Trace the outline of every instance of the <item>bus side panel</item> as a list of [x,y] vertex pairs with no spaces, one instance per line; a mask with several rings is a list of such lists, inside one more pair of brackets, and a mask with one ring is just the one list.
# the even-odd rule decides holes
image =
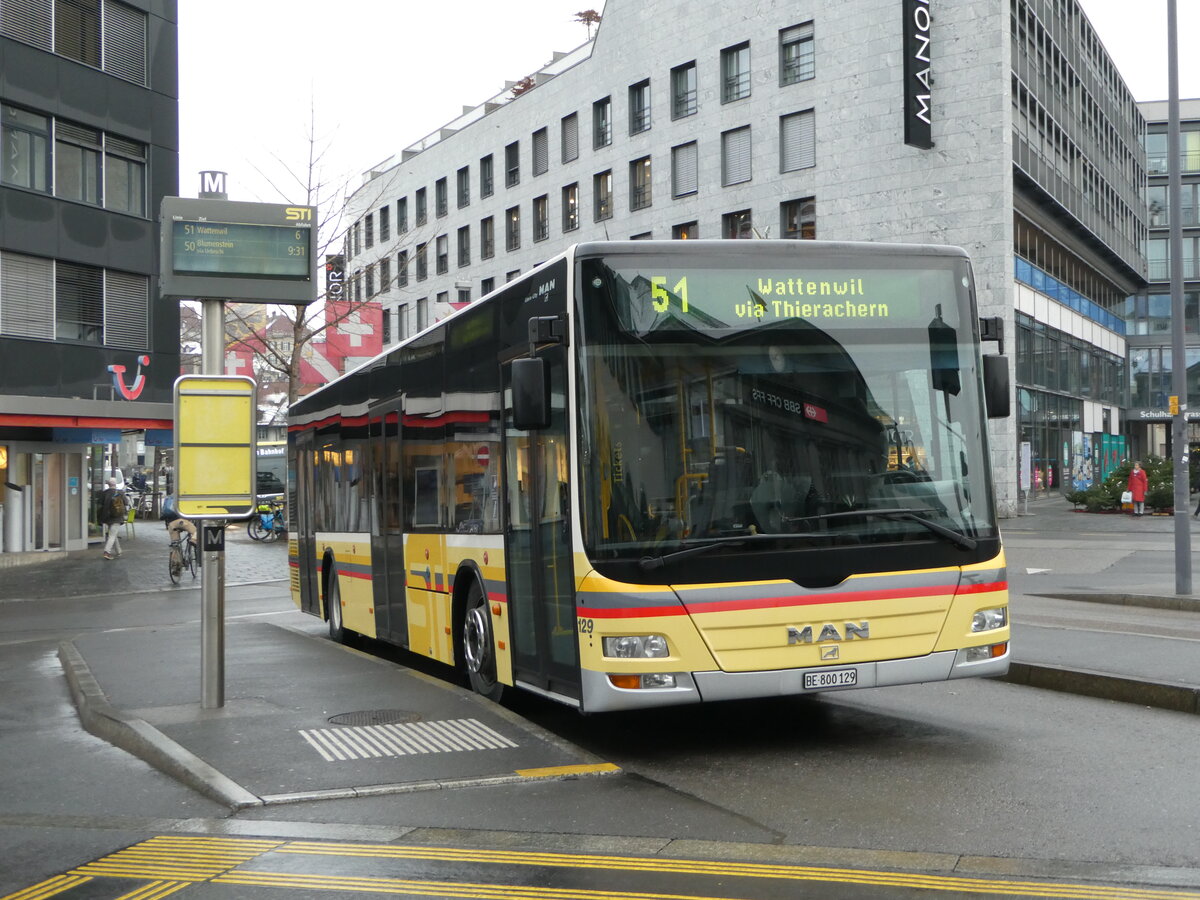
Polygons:
[[[356,633],[372,638],[376,638],[372,569],[369,534],[344,533],[319,533],[315,534],[319,565],[331,553],[334,561],[333,566],[338,578],[342,604],[343,622],[344,627]],[[327,597],[322,596],[322,610],[326,607]],[[320,581],[323,586],[326,580],[321,577]]]
[[940,650],[960,649],[965,647],[1000,644],[1010,641],[1011,620],[1004,628],[972,633],[972,621],[975,613],[981,610],[1009,606],[1009,597],[1005,557],[1002,551],[999,556],[988,562],[964,567],[962,581],[951,607],[940,639],[935,649]]
[[453,665],[452,597],[446,563],[446,534],[407,534],[404,543],[404,557],[406,561],[406,602],[409,649],[444,663]]
[[449,566],[460,578],[467,563],[472,563],[483,576],[483,586],[487,599],[493,635],[497,682],[507,685],[513,685],[511,641],[508,600],[505,575],[505,563],[502,535],[467,536],[463,535],[447,535]]
[[[645,587],[615,582],[593,571],[578,580],[577,603],[579,654],[581,667],[586,670],[618,674],[670,671],[706,671],[716,669],[717,665],[707,646],[673,591],[666,587]],[[603,638],[628,635],[660,635],[667,638],[669,657],[652,659],[617,659],[603,656]]]

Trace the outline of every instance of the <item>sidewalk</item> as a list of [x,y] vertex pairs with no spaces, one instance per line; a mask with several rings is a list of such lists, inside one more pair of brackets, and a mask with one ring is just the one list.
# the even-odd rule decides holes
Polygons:
[[[321,622],[289,611],[285,545],[251,542],[241,529],[230,529],[227,539],[226,693],[223,708],[203,711],[199,701],[199,650],[196,626],[155,628],[153,657],[140,630],[91,633],[62,644],[59,654],[85,727],[232,808],[280,804],[301,800],[429,791],[453,784],[508,784],[529,779],[604,775],[613,769],[508,711],[452,684],[328,642]],[[1174,519],[1078,513],[1058,498],[1031,503],[1030,514],[1002,521],[1010,583],[1013,632],[1011,682],[1200,714],[1200,591],[1175,595]],[[144,591],[199,593],[199,580],[172,587],[166,577],[166,539],[159,523],[141,524],[119,560],[103,561],[99,548],[52,563],[8,569],[0,581],[0,602]],[[276,617],[230,615],[239,597],[279,597]],[[1191,555],[1200,570],[1200,520],[1189,519],[1197,551]]]
[[1029,514],[1001,521],[1007,557],[1013,627],[1013,660],[1008,681],[1200,714],[1200,520],[1187,516],[1190,533],[1191,590],[1181,595],[1176,586],[1190,580],[1177,574],[1174,516],[1095,514],[1078,511],[1059,497],[1030,503]]

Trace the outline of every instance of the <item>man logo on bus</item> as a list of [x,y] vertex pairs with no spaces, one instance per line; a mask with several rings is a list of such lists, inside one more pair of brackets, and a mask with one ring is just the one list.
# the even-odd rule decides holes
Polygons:
[[[855,639],[869,639],[869,622],[863,621],[856,625],[850,622],[844,623],[844,635],[835,625],[827,623],[822,626],[816,641],[820,643],[831,641],[847,641]],[[812,626],[807,625],[802,628],[788,626],[788,645],[803,644],[812,644],[814,640]]]

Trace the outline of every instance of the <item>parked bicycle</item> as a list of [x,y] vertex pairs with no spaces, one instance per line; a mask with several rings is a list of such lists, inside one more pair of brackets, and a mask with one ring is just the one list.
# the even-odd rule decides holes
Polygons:
[[184,570],[189,570],[194,580],[197,575],[197,560],[195,543],[187,532],[179,532],[177,537],[170,542],[169,547],[168,569],[171,580],[174,584],[179,584]]
[[286,536],[286,528],[283,501],[275,498],[259,503],[256,512],[251,518],[247,527],[248,536],[257,541],[270,542]]

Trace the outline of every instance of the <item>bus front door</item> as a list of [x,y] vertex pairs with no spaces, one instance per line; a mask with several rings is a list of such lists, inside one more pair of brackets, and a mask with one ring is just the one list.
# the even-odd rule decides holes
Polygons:
[[374,487],[375,519],[372,531],[372,549],[376,627],[378,635],[402,646],[408,646],[404,559],[401,479],[400,416],[399,405],[393,403],[370,411],[371,462],[376,481]]
[[[521,684],[578,700],[580,687],[572,554],[566,390],[566,350],[559,345],[542,351],[550,386],[552,414],[550,427],[534,431],[517,430],[512,423],[511,404],[506,404],[504,477],[507,514],[505,534],[508,603],[514,679]],[[511,367],[505,366],[505,390],[511,392]]]

